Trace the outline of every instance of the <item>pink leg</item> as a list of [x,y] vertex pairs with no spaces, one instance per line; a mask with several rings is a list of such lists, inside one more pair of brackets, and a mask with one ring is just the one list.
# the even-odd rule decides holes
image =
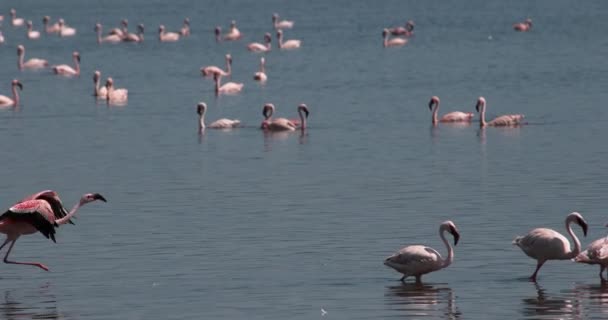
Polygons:
[[[5,256],[3,261],[8,264],[14,264],[27,265],[36,266],[46,271],[49,271],[48,267],[40,263],[24,262],[9,261],[8,259],[8,255],[9,255],[16,241],[17,240],[13,240],[10,246],[6,255]],[[0,249],[6,244],[6,240],[5,242]]]
[[538,260],[537,266],[535,271],[530,278],[530,280],[536,282],[536,280],[537,274],[540,269],[545,262],[545,261]]

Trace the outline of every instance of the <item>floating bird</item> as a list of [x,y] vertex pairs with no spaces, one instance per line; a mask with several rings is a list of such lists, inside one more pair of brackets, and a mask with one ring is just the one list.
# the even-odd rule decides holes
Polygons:
[[513,29],[516,31],[522,32],[526,32],[530,30],[532,27],[532,20],[529,18],[524,21],[525,22],[516,23],[513,25]]
[[254,74],[253,78],[255,79],[253,80],[259,81],[263,83],[267,81],[267,76],[265,72],[265,58],[263,57],[261,57],[260,62],[260,70]]
[[231,76],[231,70],[232,58],[230,54],[226,54],[225,57],[226,71],[225,71],[220,68],[216,66],[209,66],[200,68],[200,70],[202,74],[202,76],[213,76],[217,75],[224,76]]
[[109,104],[116,104],[121,105],[126,103],[128,99],[128,90],[123,88],[115,89],[113,85],[113,80],[110,76],[109,78],[107,78],[105,86],[107,91],[106,99]]
[[49,26],[50,18],[49,16],[44,16],[43,19],[43,23],[44,29],[47,34],[58,33],[60,32],[61,28],[58,22],[55,23]]
[[123,39],[123,41],[128,42],[143,42],[144,40],[144,26],[143,24],[139,24],[137,27],[137,33],[135,34],[131,33],[127,33],[127,34]]
[[401,35],[404,36],[409,37],[413,35],[414,25],[415,27],[414,21],[410,20],[406,22],[404,27],[402,26],[391,28],[388,29],[391,34],[397,36]]
[[544,263],[549,260],[569,260],[576,257],[581,252],[581,245],[579,240],[573,232],[570,226],[571,223],[577,223],[583,230],[585,237],[588,229],[588,225],[580,214],[576,212],[572,212],[565,218],[565,223],[568,234],[572,237],[574,243],[574,247],[571,251],[569,241],[561,234],[551,229],[545,228],[537,228],[532,230],[525,235],[516,237],[513,241],[513,244],[521,248],[526,255],[537,260],[537,266],[535,271],[530,278],[531,281],[536,281],[537,273]]
[[108,36],[102,36],[102,26],[99,22],[95,25],[95,29],[97,36],[97,42],[98,44],[105,43],[118,43],[123,41],[122,37],[116,34],[106,35]]
[[18,86],[21,91],[23,87],[19,80],[15,79],[11,82],[12,86],[12,94],[13,98],[10,98],[6,96],[2,95],[0,95],[0,107],[17,106],[19,105],[19,100],[20,102],[19,95],[17,89]]
[[231,23],[230,29],[226,35],[224,35],[223,40],[229,41],[233,41],[238,40],[242,37],[242,35],[236,26],[236,22],[234,19]]
[[587,249],[577,255],[574,259],[575,262],[588,264],[592,265],[597,263],[600,267],[599,275],[602,283],[606,283],[608,280],[603,276],[603,272],[608,266],[608,237],[603,237],[592,242],[587,248]]
[[242,89],[244,85],[243,83],[228,82],[223,85],[221,85],[221,78],[222,76],[218,74],[214,74],[215,86],[215,90],[216,96],[222,94],[234,94],[238,93],[243,90]]
[[79,53],[75,51],[72,55],[75,66],[73,69],[71,66],[65,64],[53,66],[52,69],[54,73],[58,75],[69,76],[78,76],[80,73],[80,57]]
[[199,102],[197,105],[197,112],[199,116],[199,131],[204,131],[206,127],[213,129],[228,129],[235,128],[239,126],[241,122],[237,119],[232,119],[222,118],[217,120],[206,126],[205,121],[205,117],[207,106],[205,102]]
[[183,25],[179,32],[181,36],[189,36],[190,34],[190,20],[187,16],[183,21]]
[[48,67],[49,64],[48,64],[47,60],[36,58],[32,58],[24,62],[25,49],[23,45],[18,45],[17,47],[18,61],[18,68],[19,70],[28,69],[40,69]]
[[94,85],[94,94],[98,99],[102,99],[106,100],[107,98],[107,89],[105,85],[104,86],[100,86],[101,72],[97,69],[94,73],[93,77]]
[[279,20],[279,15],[276,13],[275,12],[272,16],[273,27],[276,29],[290,29],[293,27],[294,23],[293,21],[285,20]]
[[479,97],[476,105],[476,109],[480,114],[480,127],[493,126],[514,126],[521,125],[524,118],[524,114],[513,114],[500,116],[496,118],[489,122],[485,122],[485,117],[486,101],[484,97]]
[[32,21],[28,20],[27,23],[27,30],[26,35],[28,39],[33,39],[31,40],[39,39],[40,37],[40,32],[38,31],[33,30],[33,26]]
[[125,37],[128,33],[128,20],[126,19],[122,19],[120,25],[122,26],[118,28],[113,28],[109,30],[108,35],[116,35],[120,37],[121,39]]
[[180,36],[178,33],[172,32],[165,32],[165,26],[160,24],[159,29],[159,40],[162,42],[174,42],[179,40]]
[[309,114],[308,107],[304,104],[298,105],[298,113],[300,118],[299,122],[285,118],[272,118],[275,110],[275,106],[269,103],[264,106],[263,110],[263,114],[265,118],[264,122],[262,123],[261,128],[270,131],[295,131],[300,125],[302,129],[306,129],[306,120]]
[[1,29],[0,32],[0,44],[3,44],[5,41],[4,34],[3,36]]
[[60,28],[59,35],[62,37],[68,37],[76,35],[76,29],[68,26],[66,25],[64,20],[61,18],[60,18],[58,23]]
[[383,46],[386,47],[394,47],[401,46],[405,45],[408,41],[407,39],[401,38],[395,38],[389,39],[389,35],[390,33],[388,29],[384,29],[382,34],[383,38]]
[[22,18],[18,18],[16,15],[16,10],[14,9],[10,9],[11,19],[11,24],[15,27],[19,27],[24,25],[24,19]]
[[247,45],[247,49],[252,52],[267,52],[271,51],[271,38],[272,38],[270,33],[265,33],[264,38],[264,42],[265,44],[254,42]]
[[432,112],[432,124],[436,124],[439,122],[470,122],[473,117],[473,113],[470,112],[468,113],[457,111],[448,113],[444,115],[438,120],[438,111],[440,103],[439,97],[433,96],[429,102],[429,108]]
[[296,40],[294,39],[283,42],[283,31],[279,29],[277,32],[278,46],[279,49],[288,50],[300,48],[301,44],[301,40]]

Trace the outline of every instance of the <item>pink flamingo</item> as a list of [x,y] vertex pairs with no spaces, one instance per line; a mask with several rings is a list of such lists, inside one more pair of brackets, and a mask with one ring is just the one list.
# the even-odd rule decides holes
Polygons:
[[273,27],[276,29],[290,29],[293,27],[294,23],[293,21],[285,20],[279,20],[279,15],[276,13],[275,12],[272,16]]
[[159,29],[159,38],[160,42],[175,42],[179,40],[181,36],[177,33],[173,32],[165,32],[165,26],[160,24]]
[[47,34],[58,33],[60,32],[60,27],[58,22],[57,24],[57,22],[49,26],[50,18],[49,16],[45,16],[44,15],[43,20],[44,29]]
[[36,266],[46,271],[50,271],[48,267],[38,262],[20,262],[8,260],[8,257],[15,243],[20,236],[36,233],[38,231],[48,238],[55,242],[55,228],[62,224],[68,223],[82,205],[98,200],[106,202],[105,198],[97,193],[93,194],[89,193],[84,195],[68,214],[61,218],[57,218],[50,204],[45,200],[40,199],[24,201],[13,206],[0,216],[0,232],[6,234],[7,238],[0,247],[0,251],[9,241],[11,244],[4,258],[4,262],[8,264],[15,264]]
[[17,93],[17,88],[18,86],[21,91],[23,87],[19,80],[15,79],[11,82],[12,88],[12,94],[13,98],[10,98],[6,96],[2,95],[0,95],[0,107],[14,106],[18,106],[20,101],[18,91]]
[[218,74],[214,74],[215,86],[215,90],[216,96],[220,95],[221,94],[235,94],[241,92],[244,85],[243,83],[228,82],[223,85],[221,85],[221,78],[222,76]]
[[100,86],[101,72],[97,69],[94,73],[93,79],[94,83],[94,94],[92,94],[98,98],[98,99],[102,99],[107,100],[107,89],[104,84],[104,86]]
[[184,20],[183,25],[179,32],[181,36],[189,36],[190,34],[190,20],[187,16]]
[[14,9],[10,9],[11,18],[11,22],[14,27],[19,27],[24,25],[24,19],[22,18],[18,18],[16,15],[16,10]]
[[288,50],[300,48],[301,44],[301,40],[298,40],[294,39],[283,42],[283,31],[279,29],[277,32],[278,43],[278,47],[279,49]]
[[226,54],[225,56],[226,70],[227,71],[225,71],[220,68],[216,66],[209,66],[200,68],[200,70],[202,74],[202,76],[213,76],[217,75],[224,76],[231,76],[231,70],[232,58],[230,54]]
[[65,64],[53,66],[52,68],[54,73],[58,75],[69,76],[78,76],[80,73],[80,57],[79,53],[75,51],[72,55],[75,65],[75,69],[70,66]]
[[271,131],[295,131],[300,123],[302,128],[302,129],[306,129],[306,118],[308,117],[309,113],[307,106],[304,104],[298,105],[298,112],[300,119],[299,124],[293,121],[285,118],[277,118],[273,119],[272,116],[275,110],[274,104],[267,104],[264,106],[263,113],[265,119],[260,128]]
[[271,37],[270,33],[265,33],[264,38],[264,44],[259,43],[255,42],[248,44],[247,49],[252,52],[267,52],[271,51]]
[[62,37],[66,37],[75,36],[76,34],[76,29],[65,25],[65,21],[61,18],[60,18],[58,23],[60,28],[59,35]]
[[577,255],[574,259],[575,262],[589,264],[591,265],[596,264],[600,264],[600,270],[599,275],[602,283],[606,283],[608,280],[604,279],[603,272],[608,266],[608,237],[603,237],[592,242],[587,248],[587,249]]
[[259,81],[263,83],[267,81],[267,76],[265,72],[265,58],[263,57],[261,57],[260,62],[260,70],[254,74],[253,78],[255,79],[253,80]]
[[445,238],[444,232],[449,232],[454,238],[454,246],[458,243],[460,236],[458,229],[452,221],[444,221],[439,228],[439,234],[441,239],[447,248],[448,253],[445,261],[439,252],[430,247],[419,245],[412,245],[404,247],[394,254],[385,259],[384,265],[394,269],[398,272],[404,274],[400,281],[405,282],[406,277],[413,276],[416,278],[416,283],[421,283],[421,277],[425,274],[443,269],[447,267],[453,262],[454,256],[453,248]]
[[105,43],[118,43],[122,41],[122,37],[116,34],[107,35],[102,37],[102,26],[99,22],[95,25],[95,29],[97,36],[97,42],[98,44]]
[[139,24],[137,27],[137,33],[135,34],[131,33],[127,33],[127,34],[123,39],[123,41],[128,42],[143,42],[144,40],[144,26],[143,24]]
[[225,35],[224,34],[223,40],[229,41],[233,41],[241,39],[242,35],[236,26],[236,21],[234,20],[232,20],[229,32]]
[[[63,204],[56,191],[50,190],[44,190],[26,197],[17,202],[16,204],[27,201],[32,200],[44,200],[48,202],[55,216],[55,218],[59,219],[65,217],[68,213]],[[74,225],[71,219],[66,222]]]
[[268,127],[271,121],[271,116],[274,110],[274,105],[270,103],[266,103],[263,107],[263,113],[264,119],[260,125],[260,129],[264,130],[268,130]]
[[413,32],[415,24],[412,20],[408,20],[410,21],[407,21],[404,27],[402,26],[391,28],[389,30],[391,34],[396,36],[401,35],[408,37],[412,36],[414,32]]
[[33,39],[31,40],[39,39],[40,37],[40,32],[38,31],[33,30],[33,24],[31,20],[28,20],[27,23],[27,32],[26,34],[28,39]]
[[199,116],[199,130],[200,132],[204,131],[206,127],[213,129],[228,129],[235,128],[240,126],[240,120],[236,119],[232,119],[222,118],[217,120],[206,126],[205,121],[205,117],[207,106],[205,102],[199,102],[197,105],[197,112]]
[[123,88],[115,89],[113,85],[113,80],[110,76],[106,81],[105,87],[107,92],[106,97],[107,101],[109,104],[113,104],[122,105],[126,103],[128,99],[128,90]]
[[444,115],[438,120],[438,111],[440,103],[439,97],[433,96],[429,102],[429,108],[432,112],[432,122],[434,125],[440,122],[470,122],[474,116],[472,112],[467,113],[458,111],[448,113]]
[[571,223],[575,223],[582,227],[585,237],[587,233],[588,226],[580,213],[572,212],[565,218],[565,225],[568,233],[574,241],[574,247],[571,251],[569,241],[561,234],[554,230],[546,228],[537,228],[532,230],[525,235],[516,237],[513,241],[513,244],[521,248],[526,255],[537,260],[537,266],[535,271],[530,278],[531,281],[536,281],[537,273],[544,263],[549,260],[569,260],[576,257],[581,252],[581,245],[579,240],[573,232],[570,226]]
[[476,109],[480,114],[480,127],[493,126],[514,126],[521,125],[524,118],[524,114],[516,114],[506,115],[500,116],[496,118],[489,122],[485,122],[485,115],[486,101],[484,97],[479,97],[476,105]]
[[382,34],[383,36],[383,46],[386,47],[393,47],[402,46],[406,44],[407,43],[407,39],[399,38],[395,38],[389,39],[389,33],[390,33],[388,29],[384,29]]
[[119,28],[112,28],[108,33],[108,35],[116,35],[120,37],[121,39],[125,37],[128,33],[128,20],[126,19],[122,19],[120,25],[121,23],[121,27]]
[[25,62],[24,61],[25,49],[23,45],[18,45],[17,47],[18,61],[18,68],[19,70],[28,69],[39,69],[48,67],[49,64],[48,64],[47,60],[36,58],[32,58]]
[[530,30],[532,27],[532,20],[529,18],[523,22],[517,23],[513,25],[513,29],[516,31],[522,32],[526,32]]

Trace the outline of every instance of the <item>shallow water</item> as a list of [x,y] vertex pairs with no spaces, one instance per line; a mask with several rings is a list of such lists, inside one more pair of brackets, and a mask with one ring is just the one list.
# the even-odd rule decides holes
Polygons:
[[[26,0],[0,6],[5,16],[12,5],[40,29],[42,16],[62,17],[79,31],[75,38],[44,37],[37,41],[25,40],[24,31],[4,23],[5,44],[0,47],[0,94],[9,92],[9,79],[19,78],[24,85],[21,108],[0,110],[0,145],[4,146],[0,198],[6,208],[25,195],[47,188],[58,190],[69,206],[84,192],[101,192],[110,202],[89,204],[73,225],[59,228],[57,246],[37,234],[19,239],[11,256],[17,260],[45,262],[52,270],[48,273],[22,266],[0,265],[0,311],[6,318],[87,319],[191,319],[195,318],[300,319],[438,318],[443,319],[605,319],[607,288],[599,285],[598,268],[551,260],[542,268],[537,285],[526,280],[536,264],[510,243],[513,237],[541,225],[564,233],[563,220],[570,211],[581,211],[591,228],[584,245],[606,234],[605,194],[608,168],[604,139],[608,113],[601,105],[605,97],[608,7],[603,1],[472,1],[447,3],[443,1],[334,2],[228,1],[218,2],[178,1],[169,9],[161,1],[64,1],[60,3]],[[452,219],[462,232],[452,267],[424,277],[425,286],[401,285],[398,274],[382,265],[383,259],[405,244],[424,243],[446,254],[436,233],[440,221]],[[431,128],[428,101],[433,94],[442,97],[441,113],[457,110],[473,112],[477,96],[487,97],[488,117],[508,113],[525,113],[528,126],[479,130],[477,121],[468,126],[443,125]],[[271,51],[266,57],[269,82],[263,87],[251,80],[260,56],[245,51],[246,42],[261,41],[275,11],[297,23],[284,36],[303,40],[303,48],[292,52]],[[72,50],[81,51],[83,75],[74,79],[57,78],[49,72],[18,72],[15,45],[25,44],[27,57],[47,58],[51,64],[70,63]],[[257,129],[265,102],[277,105],[277,115],[295,117],[297,104],[305,101],[311,110],[307,132],[265,134]],[[145,43],[97,46],[92,26],[99,20],[107,30],[122,18],[147,25]],[[199,67],[212,64],[223,65],[226,52],[234,57],[232,80],[246,83],[241,95],[213,97],[213,82],[199,77]],[[92,98],[92,72],[97,69],[130,92],[128,106],[108,107]],[[229,132],[208,130],[203,136],[197,134],[196,102],[203,100],[209,104],[208,121],[222,117],[240,118],[246,126]],[[381,27],[403,23],[409,18],[416,22],[415,36],[404,48],[384,49],[381,45]],[[154,35],[160,22],[175,31],[186,15],[192,20],[192,37],[173,44],[159,44]],[[216,44],[212,32],[215,25],[227,27],[234,18],[245,38],[240,42]],[[531,16],[535,26],[530,33],[513,33],[511,24]]]

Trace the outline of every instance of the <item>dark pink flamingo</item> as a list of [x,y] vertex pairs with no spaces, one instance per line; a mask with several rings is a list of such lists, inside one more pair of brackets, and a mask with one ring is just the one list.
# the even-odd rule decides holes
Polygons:
[[[31,195],[20,200],[16,204],[27,201],[32,200],[44,200],[48,202],[53,212],[56,219],[64,218],[68,213],[59,197],[58,193],[52,190],[44,190],[37,193]],[[73,220],[68,220],[68,223],[74,225]]]
[[[71,217],[75,215],[77,211],[82,205],[98,200],[106,202],[106,199],[98,193],[89,193],[83,195],[79,202],[76,204],[68,214],[61,218],[57,218],[56,214],[47,200],[40,199],[28,200],[17,204],[8,209],[5,213],[0,216],[0,232],[6,234],[7,238],[0,247],[0,251],[6,244],[11,243],[3,261],[8,264],[15,264],[36,266],[46,271],[49,271],[48,267],[40,263],[34,262],[18,262],[8,260],[8,257],[15,243],[20,236],[36,233],[38,231],[48,238],[55,242],[55,228],[62,224],[68,223]],[[49,195],[43,191],[42,193]]]

